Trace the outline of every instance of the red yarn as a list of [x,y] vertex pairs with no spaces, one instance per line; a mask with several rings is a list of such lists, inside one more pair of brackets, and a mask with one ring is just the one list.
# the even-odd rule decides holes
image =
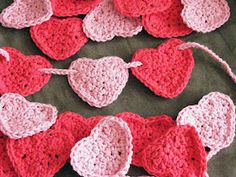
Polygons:
[[206,153],[198,134],[194,128],[190,126],[176,126],[172,128],[163,136],[147,146],[147,147],[143,152],[143,164],[148,173],[158,177],[205,177],[207,166]]
[[86,14],[90,11],[94,9],[101,1],[102,0],[51,0],[52,5],[53,9],[53,14],[56,16],[76,16],[80,14]]
[[10,61],[8,63],[2,55],[0,58],[0,94],[9,93],[17,93],[22,95],[23,96],[27,96],[35,93],[39,91],[43,86],[47,84],[51,76],[51,74],[45,74],[39,71],[39,69],[46,68],[51,68],[52,66],[46,59],[40,56],[26,56],[17,50],[13,48],[2,48],[5,50],[9,53],[10,57]]
[[142,22],[146,31],[151,35],[158,38],[169,38],[173,37],[184,36],[190,34],[192,31],[192,29],[188,28],[186,24],[183,21],[182,16],[181,18],[181,13],[183,9],[183,5],[181,4],[181,0],[177,0],[173,1],[171,6],[166,10],[162,12],[154,12],[156,13],[150,15],[146,15],[142,17]]
[[30,31],[31,37],[40,50],[51,58],[57,60],[64,60],[77,53],[81,48],[83,46],[87,43],[88,39],[84,33],[82,27],[82,20],[79,18],[69,18],[63,19],[51,18],[50,20],[39,25],[32,27],[31,27]]
[[141,49],[136,52],[133,56],[133,61],[138,61],[142,62],[142,66],[135,68],[131,69],[133,74],[143,83],[151,90],[157,95],[167,98],[174,98],[180,94],[184,89],[188,83],[194,66],[194,59],[191,50],[187,50],[181,51],[177,49],[177,46],[184,43],[184,42],[178,39],[170,39],[170,40],[162,44],[155,49]]

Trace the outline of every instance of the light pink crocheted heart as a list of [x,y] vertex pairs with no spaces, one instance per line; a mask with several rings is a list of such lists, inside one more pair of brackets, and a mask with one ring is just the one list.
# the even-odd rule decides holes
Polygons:
[[14,0],[13,4],[11,4],[8,8],[4,9],[0,16],[0,21],[2,25],[6,27],[19,29],[36,25],[48,20],[52,15],[53,14],[52,10],[51,1],[49,0]]
[[0,99],[0,129],[4,134],[13,139],[17,139],[33,135],[42,131],[46,131],[48,129],[56,122],[57,114],[57,110],[54,106],[38,103],[32,103],[28,102],[25,98],[18,94],[8,93],[10,94],[4,94]]
[[68,80],[73,90],[86,102],[92,106],[98,107],[98,108],[106,106],[110,104],[116,100],[121,93],[127,82],[129,77],[128,68],[131,66],[122,59],[118,57],[105,57],[98,60],[95,60],[86,58],[82,58],[77,60],[72,63],[69,70],[76,71],[68,75]]
[[226,22],[227,22],[230,16],[230,9],[226,0],[182,0],[182,2],[184,6],[184,8],[182,12],[182,17],[184,21],[189,27],[198,32],[202,32],[205,33],[213,31],[221,26]]
[[208,153],[208,160],[214,155],[221,149],[229,146],[232,142],[234,138],[235,134],[235,117],[236,117],[234,104],[230,97],[221,93],[217,92],[212,92],[202,98],[196,106],[189,106],[182,110],[179,114],[177,120],[177,124],[180,125],[188,124],[193,126],[196,128],[205,147],[210,150]]
[[124,176],[128,172],[132,157],[132,136],[129,128],[127,124],[123,121],[115,117],[106,117],[93,129],[90,136],[78,142],[72,149],[70,157],[71,157],[71,164],[74,170],[80,175],[86,177],[99,177]]
[[114,4],[112,0],[104,0],[99,6],[86,15],[83,26],[85,34],[91,39],[95,41],[102,42],[100,41],[104,42],[112,39],[116,36],[125,37],[131,37],[138,34],[138,33],[142,31],[142,26],[141,19],[139,18],[128,18],[123,16],[117,12],[114,6]]

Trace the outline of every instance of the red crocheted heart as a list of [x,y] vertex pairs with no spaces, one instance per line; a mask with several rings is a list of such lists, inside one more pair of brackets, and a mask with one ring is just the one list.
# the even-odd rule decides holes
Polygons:
[[22,177],[42,177],[40,176],[49,177],[53,177],[65,164],[69,157],[70,151],[74,144],[74,140],[72,135],[68,132],[57,129],[58,130],[49,130],[45,132],[29,137],[17,140],[10,139],[7,143],[8,155],[18,175]]
[[1,55],[0,58],[0,94],[9,93],[18,93],[22,95],[23,96],[27,96],[33,94],[37,92],[45,85],[46,85],[49,80],[51,76],[50,74],[45,74],[41,72],[39,72],[39,69],[44,68],[51,68],[52,66],[46,59],[40,56],[26,56],[17,50],[13,48],[2,48],[5,50],[9,53],[10,57],[10,61],[8,63]]
[[188,126],[175,126],[169,130],[166,134],[149,145],[147,147],[143,152],[143,163],[144,167],[147,171],[149,173],[155,176],[162,177],[166,176],[171,177],[205,177],[207,165],[206,155],[205,150],[199,137],[197,132],[196,132],[195,128]]
[[39,48],[44,53],[53,59],[58,60],[64,60],[73,55],[80,50],[82,46],[84,46],[88,39],[84,33],[82,27],[82,20],[79,18],[69,18],[63,19],[51,18],[50,20],[39,25],[32,27],[31,27],[30,31],[31,37],[35,43]]
[[17,174],[16,174],[14,169],[7,154],[6,146],[7,138],[8,137],[4,136],[0,131],[0,177],[17,177]]
[[184,89],[188,83],[194,66],[194,59],[191,50],[178,50],[176,47],[185,42],[178,39],[171,39],[164,43],[155,49],[143,49],[139,50],[135,53],[133,57],[133,61],[138,61],[142,62],[142,66],[136,68],[132,68],[132,71],[135,76],[151,90],[157,95],[167,98],[173,98],[179,95]]
[[158,139],[164,134],[172,127],[176,125],[172,118],[166,115],[149,117],[150,118],[145,119],[142,117],[136,114],[129,112],[125,112],[117,115],[116,116],[123,119],[123,120],[127,122],[132,134],[133,138],[132,142],[133,146],[133,150],[132,163],[133,165],[141,167],[142,165],[142,152],[145,147],[153,141]]
[[164,0],[166,1],[160,0],[150,0],[146,1],[142,0],[114,0],[115,5],[118,11],[125,16],[132,17],[139,17],[139,16],[151,14],[157,12],[163,11],[169,8],[172,2],[172,0]]
[[102,0],[51,0],[52,5],[53,9],[53,14],[56,16],[76,16],[80,14],[86,14],[97,6],[101,1]]
[[169,38],[173,37],[184,36],[190,34],[192,31],[192,29],[188,28],[186,24],[183,21],[181,14],[183,7],[182,3],[181,5],[181,0],[176,0],[174,1],[173,1],[171,6],[166,10],[162,12],[155,12],[154,14],[148,15],[142,17],[142,22],[146,31],[151,35],[158,38]]

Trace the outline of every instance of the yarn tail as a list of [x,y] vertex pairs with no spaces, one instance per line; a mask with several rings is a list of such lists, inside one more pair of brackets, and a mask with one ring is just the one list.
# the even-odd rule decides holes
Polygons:
[[78,72],[75,70],[64,69],[60,69],[46,68],[42,68],[44,69],[40,69],[40,73],[41,72],[48,74],[61,75],[67,75],[72,74]]
[[236,76],[233,72],[229,65],[220,57],[207,47],[203,45],[193,42],[190,42],[182,44],[177,47],[179,50],[183,50],[191,48],[201,49],[202,50],[209,54],[212,58],[213,59],[220,64],[221,64],[222,67],[230,77],[231,77],[235,84],[236,84]]
[[10,57],[9,53],[5,50],[4,49],[0,49],[0,55],[2,55],[6,60],[8,63],[10,61]]

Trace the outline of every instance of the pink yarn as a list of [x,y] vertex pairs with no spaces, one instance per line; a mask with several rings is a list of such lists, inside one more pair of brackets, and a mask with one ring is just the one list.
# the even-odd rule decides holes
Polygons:
[[49,0],[34,0],[36,1],[28,0],[14,0],[14,1],[10,6],[3,10],[1,14],[0,15],[0,22],[1,22],[3,26],[11,28],[21,29],[27,27],[34,26],[43,22],[49,20],[53,13],[52,10],[51,1]]
[[98,177],[125,176],[129,169],[132,158],[132,136],[130,130],[128,126],[125,122],[118,118],[114,117],[106,117],[93,129],[90,136],[78,142],[72,149],[70,157],[71,157],[71,164],[74,170],[80,175],[84,177]]
[[201,32],[205,33],[213,31],[221,26],[229,20],[230,14],[230,9],[228,4],[226,0],[182,0],[182,4],[184,5],[184,8],[182,12],[182,17],[184,21],[188,26],[189,27],[198,32]]
[[191,48],[193,48],[200,49],[209,54],[212,58],[213,59],[217,62],[222,65],[223,68],[226,72],[232,79],[235,84],[236,84],[236,76],[233,72],[229,65],[221,58],[211,50],[205,46],[194,42],[187,42],[189,43],[184,43],[178,46],[177,48],[181,50],[185,50]]
[[45,73],[55,74],[62,75],[68,75],[68,79],[69,83],[74,91],[86,102],[90,105],[99,108],[104,107],[110,104],[116,100],[121,93],[126,84],[128,80],[129,74],[128,69],[133,67],[137,67],[142,64],[139,62],[125,63],[121,58],[113,56],[109,57],[105,57],[98,60],[95,60],[87,58],[80,58],[73,62],[68,70],[62,69],[63,70],[57,69],[42,69],[41,71]]
[[235,119],[236,115],[235,110],[235,106],[233,102],[230,97],[221,93],[217,92],[213,92],[203,97],[199,102],[198,105],[193,106],[189,106],[182,110],[179,114],[177,118],[177,125],[183,125],[188,124],[196,128],[202,141],[204,146],[211,149],[208,154],[208,160],[219,151],[224,148],[229,146],[233,141],[235,134]]
[[117,11],[114,6],[113,0],[103,0],[103,2],[97,7],[88,14],[86,16],[84,20],[83,29],[88,38],[98,42],[104,42],[110,40],[111,40],[116,36],[127,37],[131,37],[138,34],[138,33],[142,31],[142,26],[141,19],[139,18],[128,18],[123,16],[118,12]]
[[33,135],[42,131],[46,131],[56,122],[57,114],[57,110],[54,106],[38,103],[32,103],[28,102],[25,98],[18,94],[8,93],[10,94],[5,94],[1,96],[0,101],[0,129],[4,134],[13,139],[17,139],[22,138]]
[[4,58],[5,56],[5,58],[8,63],[10,61],[10,57],[8,52],[5,50],[0,48],[0,56],[1,54]]

